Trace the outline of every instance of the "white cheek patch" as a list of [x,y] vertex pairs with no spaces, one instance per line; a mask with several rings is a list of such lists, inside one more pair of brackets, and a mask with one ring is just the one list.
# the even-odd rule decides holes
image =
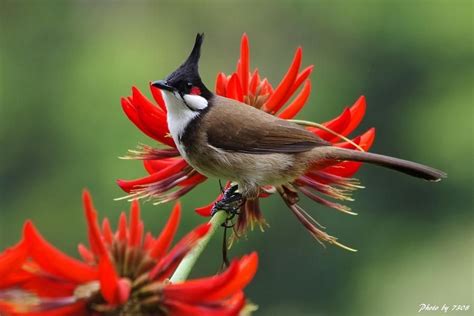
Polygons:
[[200,113],[196,111],[193,111],[187,107],[180,95],[177,93],[172,93],[168,91],[163,91],[164,100],[167,108],[167,118],[168,126],[171,135],[173,139],[178,146],[178,149],[183,156],[184,154],[179,146],[180,142],[179,138],[181,137],[189,123]]
[[196,110],[201,110],[207,107],[208,105],[208,101],[203,97],[198,95],[188,94],[186,95],[184,95],[184,101],[185,101],[187,105]]

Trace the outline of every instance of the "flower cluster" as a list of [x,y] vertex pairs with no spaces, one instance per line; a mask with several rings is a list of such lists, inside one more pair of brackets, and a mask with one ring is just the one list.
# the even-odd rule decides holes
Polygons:
[[171,248],[171,244],[179,224],[181,213],[180,204],[176,204],[162,232],[155,238],[150,232],[144,233],[144,225],[140,217],[140,210],[138,202],[132,202],[128,224],[125,213],[121,213],[117,230],[113,231],[106,217],[99,226],[98,216],[88,192],[84,192],[83,199],[89,243],[89,247],[79,243],[78,250],[82,260],[70,257],[57,249],[44,239],[32,223],[28,221],[24,226],[23,237],[19,243],[0,254],[0,315],[111,315],[238,315],[245,305],[246,300],[242,290],[254,276],[257,266],[257,255],[253,253],[232,262],[226,271],[218,275],[176,283],[172,283],[168,280],[178,265],[200,239],[208,233],[210,226],[206,224],[200,226],[190,232]]
[[[155,204],[177,200],[207,179],[182,158],[168,130],[166,106],[160,90],[150,85],[153,102],[134,86],[131,97],[122,98],[121,105],[126,115],[142,132],[162,145],[158,148],[142,145],[125,158],[142,160],[148,176],[132,180],[118,180],[118,185],[129,194],[125,197],[132,201],[129,219],[124,212],[120,214],[117,228],[114,232],[107,217],[99,223],[98,215],[88,191],[83,192],[84,212],[87,224],[88,246],[79,243],[78,250],[81,260],[68,256],[46,241],[30,221],[25,222],[22,238],[18,244],[0,253],[0,315],[35,315],[40,316],[83,315],[87,316],[106,315],[169,315],[173,316],[192,315],[238,316],[250,308],[243,291],[256,273],[259,258],[253,253],[232,261],[223,272],[214,276],[190,280],[176,277],[182,267],[193,261],[215,229],[226,221],[227,213],[221,212],[220,216],[214,216],[209,223],[197,227],[172,246],[181,216],[181,207],[179,203],[175,205],[161,233],[155,236],[145,231],[137,199],[153,199]],[[218,73],[214,93],[241,102],[282,119],[293,121],[334,146],[350,149],[368,151],[374,140],[375,132],[373,128],[352,139],[347,138],[357,128],[365,114],[366,104],[363,96],[334,119],[320,124],[293,119],[307,103],[311,90],[312,65],[302,69],[302,49],[298,47],[287,73],[275,88],[256,68],[251,72],[248,37],[244,34],[241,41],[240,56],[235,71],[229,75]],[[258,200],[278,193],[297,218],[318,241],[337,245],[350,250],[324,231],[317,222],[299,204],[299,192],[318,203],[345,213],[354,214],[351,209],[333,200],[350,201],[352,191],[361,187],[358,181],[352,177],[361,166],[360,162],[330,160],[313,166],[298,178],[280,185],[260,187],[257,199],[243,201],[234,226],[234,237],[238,237],[257,224],[263,229],[265,223]],[[215,201],[209,205],[196,209],[197,213],[209,217]],[[226,189],[233,183],[227,182]]]
[[[131,155],[125,158],[142,159],[145,169],[149,175],[136,180],[118,180],[118,185],[128,194],[129,199],[151,198],[160,203],[177,199],[205,181],[206,177],[194,169],[180,156],[172,139],[169,134],[166,118],[166,108],[160,90],[150,85],[152,95],[156,104],[144,96],[137,88],[133,87],[131,96],[122,99],[122,108],[130,120],[143,132],[168,148],[159,149],[144,145],[137,150],[130,150]],[[310,75],[313,69],[312,65],[300,70],[302,62],[302,49],[298,48],[287,72],[275,89],[267,79],[262,77],[258,68],[250,72],[250,58],[248,38],[244,33],[241,42],[240,55],[235,72],[229,75],[219,73],[216,80],[215,93],[242,102],[283,119],[291,120],[298,114],[307,102],[311,89]],[[334,237],[324,232],[313,218],[297,204],[299,191],[319,204],[353,215],[348,207],[334,201],[328,200],[324,196],[337,200],[351,200],[350,193],[361,186],[356,179],[351,178],[360,167],[362,163],[349,161],[339,162],[334,161],[324,165],[315,166],[302,176],[292,182],[276,187],[260,187],[260,197],[266,197],[274,193],[279,193],[294,214],[318,241],[324,241],[341,246]],[[362,95],[352,106],[345,108],[339,116],[327,122],[306,128],[313,133],[339,147],[368,151],[374,140],[376,129],[372,128],[351,140],[345,138],[356,129],[364,116],[366,107],[365,99]],[[257,224],[261,227],[265,222],[257,200],[246,200],[241,209],[233,232],[238,236],[244,233],[248,227]],[[198,214],[209,216],[213,204],[197,209]]]

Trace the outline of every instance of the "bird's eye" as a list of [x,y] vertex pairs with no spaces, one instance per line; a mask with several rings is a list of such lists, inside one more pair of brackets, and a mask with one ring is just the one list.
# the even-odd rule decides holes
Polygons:
[[193,85],[191,82],[188,82],[187,85],[190,89]]

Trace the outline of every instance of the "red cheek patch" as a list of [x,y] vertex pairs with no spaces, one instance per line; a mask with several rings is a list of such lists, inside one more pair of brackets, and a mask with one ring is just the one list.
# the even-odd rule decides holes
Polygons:
[[195,86],[191,88],[190,94],[195,95],[200,95],[201,93],[201,91],[199,87],[195,87]]

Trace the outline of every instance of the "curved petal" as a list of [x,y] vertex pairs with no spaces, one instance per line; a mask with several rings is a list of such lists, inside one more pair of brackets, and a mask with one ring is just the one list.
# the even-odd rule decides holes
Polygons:
[[153,183],[164,179],[172,175],[188,166],[187,162],[183,159],[178,159],[175,163],[169,166],[159,172],[157,172],[145,177],[133,180],[127,180],[117,179],[117,183],[125,192],[130,193],[134,189],[139,186]]
[[98,224],[97,213],[94,207],[90,194],[87,190],[83,190],[83,203],[84,211],[88,226],[88,235],[91,248],[93,253],[97,255],[98,257],[103,256],[107,254],[106,247]]
[[106,218],[104,218],[102,224],[102,234],[104,238],[104,240],[109,246],[112,245],[113,239],[113,233],[110,224],[109,220]]
[[79,243],[77,248],[78,252],[81,257],[83,261],[90,265],[93,265],[95,262],[95,257],[93,253],[87,247],[81,243]]
[[228,282],[232,280],[239,271],[239,265],[238,260],[234,260],[224,273],[215,276],[196,279],[174,284],[170,284],[163,289],[164,300],[178,300],[182,302],[193,303],[199,302],[205,299],[211,293],[224,286]]
[[242,257],[239,261],[239,271],[234,274],[234,278],[223,286],[217,291],[210,294],[207,298],[207,300],[223,299],[243,289],[253,278],[257,270],[258,262],[258,256],[256,252],[250,254]]
[[301,65],[302,55],[302,50],[300,46],[296,52],[292,63],[288,71],[278,86],[273,92],[273,93],[264,105],[263,110],[267,112],[274,113],[278,111],[283,105],[281,101],[285,98],[286,94],[294,83]]
[[160,89],[155,87],[150,83],[150,85],[149,83],[150,90],[155,101],[164,112],[168,112],[167,111],[164,99],[163,98],[162,93]]
[[242,89],[238,75],[234,74],[233,74],[230,79],[227,86],[226,97],[232,99],[242,102],[243,102],[243,98]]
[[[11,304],[10,310],[11,314],[6,315],[15,316],[25,315],[32,316],[90,316],[90,313],[86,305],[86,301],[78,301],[78,302],[70,304],[64,306],[56,307],[53,309],[49,309],[44,308],[40,311],[33,311],[27,310],[25,314],[24,307],[22,304],[20,308],[15,308],[15,304]],[[49,308],[51,304],[50,304],[46,304]],[[17,310],[22,310],[21,312],[17,312]],[[1,306],[0,307],[0,311],[2,311]],[[35,305],[35,310],[37,307]]]
[[139,119],[143,127],[148,131],[147,135],[149,134],[153,135],[153,138],[164,144],[169,146],[176,147],[173,140],[169,135],[169,131],[167,122],[166,113],[152,103],[142,94],[140,90],[135,87],[132,87],[132,100],[135,106],[136,111]]
[[[16,245],[12,247],[8,248],[0,254],[0,276],[5,277],[11,272],[21,267],[27,258],[28,254],[28,246],[23,240]],[[0,280],[0,287],[2,283]]]
[[349,135],[353,130],[355,130],[362,120],[365,114],[366,108],[366,101],[365,96],[361,96],[350,108],[351,114],[351,121],[347,128],[341,133],[344,137],[345,136]]
[[170,315],[177,316],[196,316],[200,315],[213,316],[237,316],[244,306],[245,304],[245,297],[242,292],[236,294],[228,300],[214,304],[205,305],[191,304],[182,303],[181,301],[173,300],[169,300],[164,302]]
[[227,78],[225,74],[221,72],[219,73],[218,74],[216,80],[216,84],[215,88],[216,94],[222,96],[226,96]]
[[286,103],[293,95],[296,91],[308,78],[312,72],[313,68],[314,70],[314,65],[311,65],[307,67],[296,77],[295,81],[285,96],[282,100],[282,104],[286,104]]
[[292,103],[289,104],[278,116],[283,119],[290,119],[297,115],[299,112],[303,107],[307,101],[309,97],[311,90],[311,84],[310,80],[307,80],[304,86],[301,91]]
[[151,257],[157,259],[161,258],[166,252],[171,244],[172,241],[178,228],[181,216],[181,205],[178,201],[174,207],[165,226],[162,230],[159,236],[152,244],[149,252]]
[[30,246],[30,255],[41,268],[59,277],[78,283],[85,283],[97,279],[97,270],[93,267],[87,265],[77,260],[66,255],[47,242],[38,232],[31,222],[27,221],[24,228],[24,236],[25,240]]
[[[339,134],[343,134],[344,130],[348,127],[351,121],[351,112],[349,108],[345,108],[341,114],[333,120],[323,123],[325,127]],[[332,133],[316,128],[310,128],[311,131],[323,139],[329,141],[333,142],[339,138]]]
[[[223,193],[221,192],[215,200],[211,203],[205,206],[201,207],[195,209],[195,212],[200,215],[206,217],[208,217],[212,215],[211,213],[213,205],[223,197]],[[230,185],[230,181],[227,181],[225,187],[224,185],[224,189],[227,189]]]
[[[323,169],[321,171],[342,177],[347,177],[345,178],[352,177],[356,173],[362,164],[361,162],[345,161]],[[364,150],[368,151],[372,145],[375,137],[375,129],[371,128],[365,133],[357,138],[355,142],[361,146]],[[346,147],[351,148],[355,148],[350,144]]]
[[208,179],[207,178],[207,177],[201,174],[196,171],[196,173],[187,179],[179,183],[178,186],[186,186],[195,185],[203,182]]
[[258,69],[257,67],[251,77],[249,87],[249,94],[253,95],[254,96],[256,95],[257,87],[259,86],[260,82],[260,78]]
[[119,278],[117,273],[107,253],[99,259],[99,273],[100,291],[105,300],[110,304],[114,305],[119,303],[118,290]]
[[176,244],[171,251],[164,256],[155,266],[149,273],[149,279],[157,279],[161,280],[169,277],[174,270],[181,261],[184,256],[192,249],[198,240],[207,234],[210,228],[210,223],[206,223],[199,226],[189,233]]
[[163,169],[168,167],[173,164],[178,160],[183,158],[162,158],[164,159],[147,160],[143,160],[143,164],[146,171],[150,174],[151,174],[162,171]]

